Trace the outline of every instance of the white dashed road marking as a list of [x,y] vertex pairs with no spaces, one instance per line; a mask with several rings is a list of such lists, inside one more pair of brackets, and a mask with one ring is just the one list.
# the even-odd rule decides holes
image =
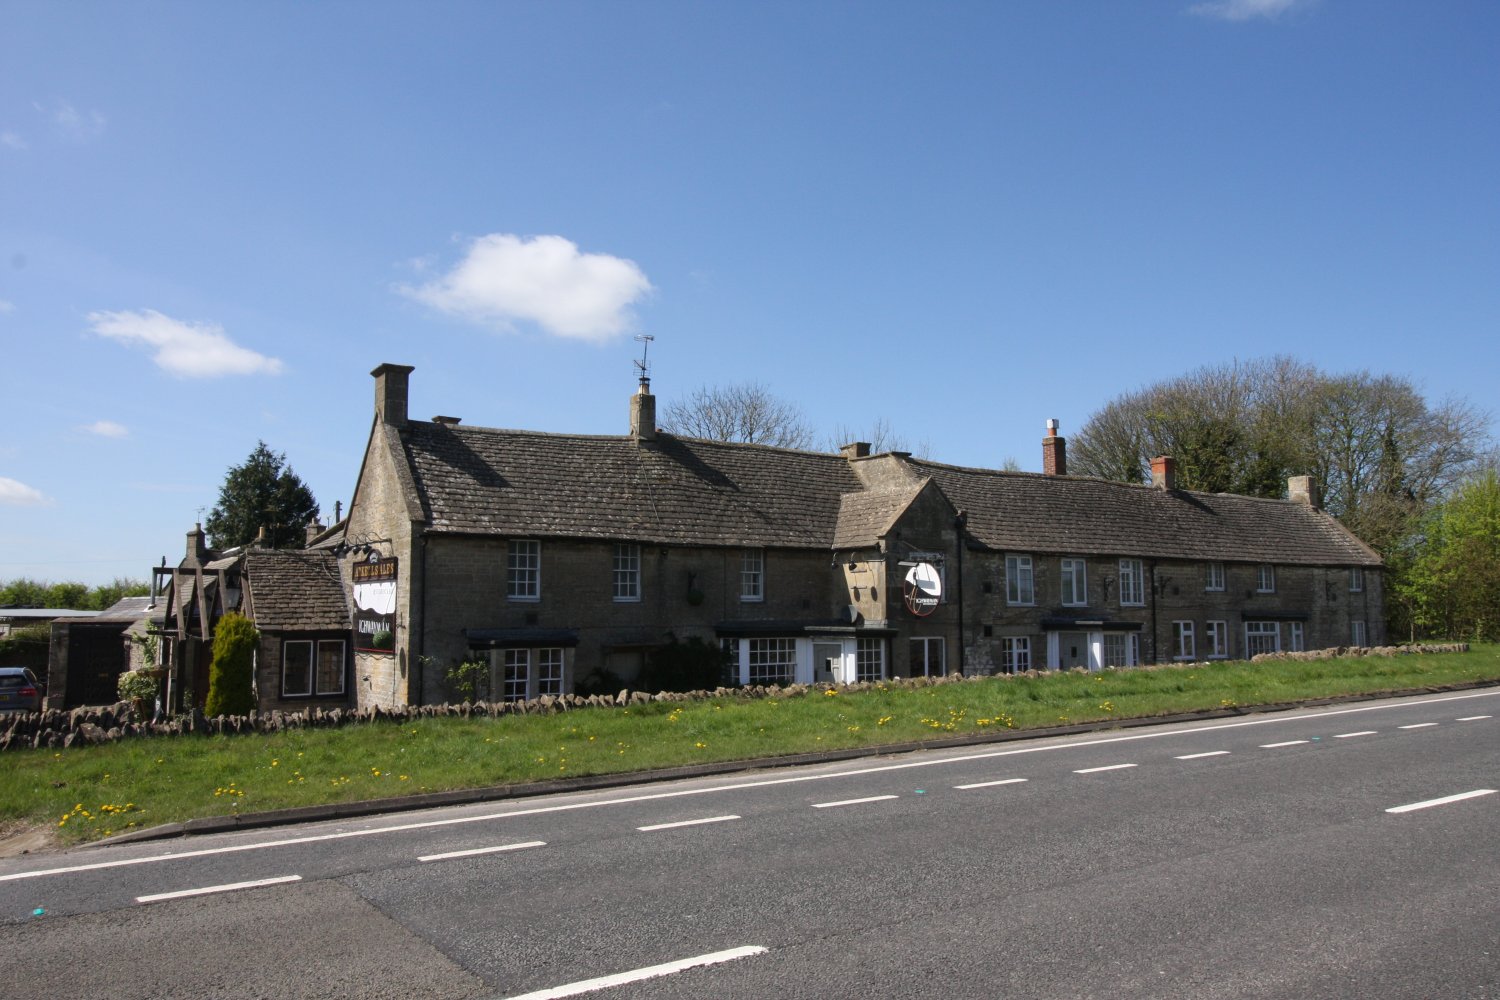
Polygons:
[[821,809],[861,804],[896,799],[897,795],[881,795],[869,797],[820,803],[814,803],[811,807]]
[[608,988],[631,984],[680,972],[690,969],[728,962],[743,958],[766,953],[768,949],[761,946],[746,946],[616,974],[578,982],[512,997],[507,1000],[558,1000]]
[[1310,741],[1301,739],[1261,745],[1261,748],[1269,749],[1278,748],[1308,743]]
[[964,784],[954,786],[955,789],[964,790],[1013,784],[1027,782],[1027,778],[1009,778],[1004,779],[976,783]]
[[1340,734],[1336,734],[1333,738],[1341,739],[1357,737],[1377,734],[1377,731],[1369,730],[1362,731]]
[[1180,760],[1191,760],[1222,755],[1228,755],[1231,751],[1223,750],[1217,750],[1177,756],[1175,759]]
[[1138,766],[1132,763],[1123,763],[1076,770],[1073,772],[1077,774],[1088,774],[1131,768]]
[[1399,814],[1444,805],[1488,795],[1495,794],[1496,789],[1477,789],[1471,791],[1429,800],[1388,808],[1384,811],[1388,813]]
[[300,875],[278,877],[171,892],[139,896],[135,902],[146,903],[254,888],[302,880]]
[[665,823],[637,827],[637,831],[646,832],[724,822],[741,819],[740,815],[726,815]]
[[518,850],[535,847],[546,846],[546,841],[532,841],[449,852],[422,856],[417,859],[421,862],[429,862]]

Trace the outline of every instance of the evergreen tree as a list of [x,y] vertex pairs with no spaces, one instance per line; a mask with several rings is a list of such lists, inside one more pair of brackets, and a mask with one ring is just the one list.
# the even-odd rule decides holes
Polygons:
[[215,630],[208,693],[204,711],[210,717],[225,715],[247,715],[255,706],[252,683],[253,679],[254,650],[259,636],[251,620],[236,612],[228,612],[220,620]]
[[244,545],[256,539],[261,529],[265,529],[267,544],[274,549],[299,546],[305,540],[305,526],[318,517],[318,505],[311,491],[285,463],[285,455],[273,453],[262,440],[243,464],[229,468],[217,504],[203,523],[214,547],[221,548]]

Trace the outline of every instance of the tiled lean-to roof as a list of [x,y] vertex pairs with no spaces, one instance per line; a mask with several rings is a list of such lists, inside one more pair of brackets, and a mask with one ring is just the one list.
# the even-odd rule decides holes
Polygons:
[[995,550],[1327,565],[1379,565],[1380,559],[1329,515],[1300,503],[1146,487],[1088,478],[962,468],[894,455],[855,460],[903,463],[904,470],[868,489],[844,456],[662,435],[642,443],[630,437],[553,434],[411,421],[399,439],[428,531],[487,535],[616,539],[649,543],[721,546],[856,548],[876,544],[929,480],[967,517],[967,529],[973,541]]
[[842,456],[759,446],[682,438],[662,433],[653,441],[638,443],[630,437],[568,435],[411,422],[402,438],[429,531],[629,540],[647,543],[734,546],[827,548],[831,543],[842,494],[859,490],[861,485]]

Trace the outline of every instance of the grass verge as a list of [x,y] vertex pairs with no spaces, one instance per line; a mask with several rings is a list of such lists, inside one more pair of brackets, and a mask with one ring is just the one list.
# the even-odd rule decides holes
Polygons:
[[85,748],[14,751],[0,755],[0,830],[51,830],[55,843],[78,843],[138,828],[207,817],[461,789],[919,741],[948,737],[1436,687],[1469,682],[1500,681],[1500,646],[1486,645],[1461,653],[1250,663],[1242,662],[986,679],[915,689],[889,687],[756,700],[725,699],[571,711],[560,715],[428,720],[256,735],[138,739]]

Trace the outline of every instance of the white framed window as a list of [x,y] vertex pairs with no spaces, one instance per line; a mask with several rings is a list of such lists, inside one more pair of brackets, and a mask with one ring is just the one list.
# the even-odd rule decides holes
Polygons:
[[1214,659],[1220,659],[1229,657],[1228,643],[1229,635],[1226,620],[1211,620],[1206,623],[1205,639],[1209,658]]
[[1351,621],[1351,645],[1357,647],[1366,647],[1368,644],[1367,639],[1366,622],[1362,620]]
[[641,576],[640,545],[619,542],[615,547],[613,562],[613,601],[618,602],[639,602],[641,593]]
[[1260,564],[1257,569],[1257,593],[1274,593],[1276,589],[1275,567],[1270,564]]
[[885,661],[885,652],[886,644],[884,640],[875,638],[858,638],[856,648],[856,681],[863,683],[873,682],[885,679],[886,674]]
[[764,553],[762,549],[744,549],[741,556],[740,587],[740,601],[745,602],[759,602],[764,600]]
[[1245,632],[1245,653],[1247,658],[1263,653],[1280,652],[1280,633],[1279,624],[1274,621],[1246,621],[1244,626]]
[[1087,599],[1086,560],[1079,558],[1062,558],[1060,575],[1061,595],[1061,603],[1066,606],[1077,606],[1086,605]]
[[1144,573],[1143,564],[1140,559],[1120,559],[1119,564],[1119,602],[1121,606],[1141,606],[1145,604],[1144,589]]
[[1139,665],[1139,635],[1135,633],[1121,633],[1115,632],[1103,634],[1103,659],[1102,666],[1126,667]]
[[281,697],[338,696],[345,692],[345,641],[338,639],[288,640],[283,643],[281,682]]
[[1212,592],[1223,592],[1226,588],[1225,565],[1221,562],[1210,562],[1205,565],[1205,591]]
[[748,647],[748,683],[754,685],[788,685],[794,681],[796,664],[796,640],[792,638],[754,638],[746,640]]
[[1196,657],[1195,645],[1194,622],[1180,620],[1172,622],[1174,659],[1181,660],[1192,660]]
[[1349,579],[1348,588],[1350,593],[1358,593],[1364,591],[1364,580],[1363,567],[1355,566],[1349,568]]
[[507,599],[520,601],[535,601],[540,599],[540,546],[537,540],[513,539],[508,542],[507,567]]
[[1289,649],[1293,652],[1299,652],[1304,650],[1304,628],[1302,622],[1288,622],[1289,640]]
[[1030,555],[1008,554],[1006,558],[1006,599],[1009,606],[1031,606],[1035,604],[1034,580],[1032,557]]
[[910,673],[911,677],[926,676],[943,676],[946,672],[944,639],[940,637],[914,637],[909,640],[909,657]]
[[510,702],[532,700],[545,695],[561,695],[563,691],[564,665],[564,649],[555,647],[543,648],[513,648],[500,651],[498,666],[498,685],[492,684],[492,689],[497,692],[501,700]]
[[1002,669],[1007,673],[1017,673],[1031,669],[1031,648],[1029,636],[1008,636],[1002,638]]

